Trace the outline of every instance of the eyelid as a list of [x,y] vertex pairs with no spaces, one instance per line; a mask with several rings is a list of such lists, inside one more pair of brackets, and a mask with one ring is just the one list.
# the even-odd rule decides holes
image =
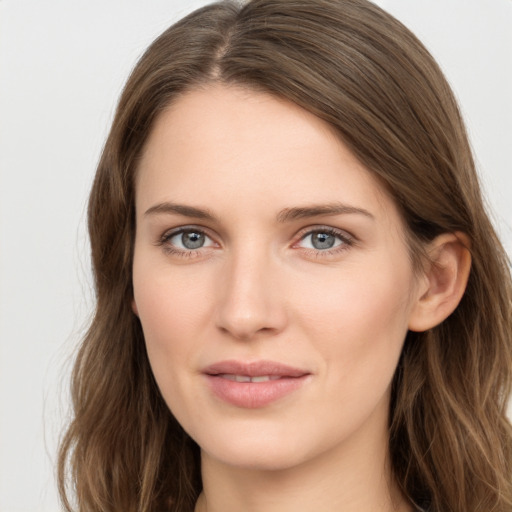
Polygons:
[[[210,229],[203,226],[192,224],[178,226],[165,230],[156,240],[155,245],[163,247],[167,253],[185,257],[197,257],[212,249],[219,248],[221,244],[216,241],[218,237],[211,233]],[[357,243],[358,239],[351,233],[343,229],[327,225],[311,225],[303,228],[295,235],[294,241],[291,246],[294,249],[300,249],[305,252],[314,254],[317,257],[335,255],[346,250]],[[177,235],[188,231],[196,231],[201,233],[213,242],[213,244],[195,249],[180,248],[167,242]],[[306,237],[319,232],[331,234],[341,240],[342,243],[328,249],[321,249],[302,247],[299,245]]]
[[[312,225],[304,228],[299,231],[296,236],[296,241],[292,244],[292,248],[302,249],[306,251],[311,251],[315,253],[328,255],[345,250],[349,247],[355,245],[357,242],[357,238],[352,234],[345,230],[327,225]],[[299,243],[303,241],[306,237],[319,232],[324,232],[338,237],[343,243],[330,249],[317,249],[303,248],[299,246]]]
[[[158,238],[155,243],[155,245],[160,246],[168,253],[186,257],[192,257],[199,256],[200,253],[207,251],[220,246],[220,244],[216,241],[216,237],[212,235],[210,230],[202,226],[194,225],[183,225],[165,230]],[[205,246],[194,249],[181,248],[171,244],[169,242],[172,238],[188,231],[198,232],[204,234],[206,238],[212,241],[212,245]]]
[[165,229],[159,237],[161,239],[168,238],[180,233],[187,231],[195,231],[203,233],[211,238],[215,238],[215,236],[210,229],[204,226],[196,224],[189,224],[181,225],[181,224],[174,227]]

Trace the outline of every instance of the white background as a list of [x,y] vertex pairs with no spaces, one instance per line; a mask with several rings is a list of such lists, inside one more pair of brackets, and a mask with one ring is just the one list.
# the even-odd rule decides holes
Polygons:
[[[0,0],[0,512],[59,511],[53,474],[57,441],[68,408],[67,390],[70,359],[86,323],[92,303],[89,274],[88,249],[84,223],[87,193],[120,89],[136,59],[151,40],[175,20],[206,2],[179,0]],[[380,0],[380,4],[416,32],[439,61],[460,100],[491,207],[507,249],[512,254],[512,177],[509,152],[512,140],[512,0]]]

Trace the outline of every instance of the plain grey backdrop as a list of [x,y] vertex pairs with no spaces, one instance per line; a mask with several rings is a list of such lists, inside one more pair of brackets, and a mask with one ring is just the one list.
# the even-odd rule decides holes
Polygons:
[[[84,225],[86,197],[122,84],[142,50],[168,25],[206,1],[173,0],[0,0],[0,512],[51,512],[59,510],[54,475],[56,445],[69,407],[67,392],[70,361],[92,307],[87,240]],[[395,15],[419,36],[441,64],[458,97],[467,124],[488,199],[506,247],[512,253],[512,177],[509,151],[512,141],[512,0],[381,0],[376,2]]]

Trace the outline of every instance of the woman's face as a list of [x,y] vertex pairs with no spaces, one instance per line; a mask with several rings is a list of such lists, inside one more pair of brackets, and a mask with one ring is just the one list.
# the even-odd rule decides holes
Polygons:
[[142,323],[150,362],[161,393],[174,415],[210,460],[238,467],[269,469],[287,468],[325,456],[340,456],[386,449],[390,385],[419,292],[398,211],[381,186],[334,134],[327,124],[297,106],[264,93],[218,85],[186,93],[159,117],[149,138],[139,167],[136,185],[137,224],[133,272],[134,308]]

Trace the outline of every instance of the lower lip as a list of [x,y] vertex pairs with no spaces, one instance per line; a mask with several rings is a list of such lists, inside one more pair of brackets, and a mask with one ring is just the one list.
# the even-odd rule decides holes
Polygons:
[[214,394],[223,401],[238,407],[250,409],[260,408],[268,405],[292,393],[301,387],[306,380],[307,376],[283,378],[261,382],[238,382],[226,379],[219,376],[207,375],[208,382]]

